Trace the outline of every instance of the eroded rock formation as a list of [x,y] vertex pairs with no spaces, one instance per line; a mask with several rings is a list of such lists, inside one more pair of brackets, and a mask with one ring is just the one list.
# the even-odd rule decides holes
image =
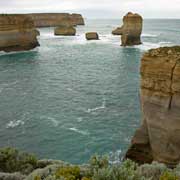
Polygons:
[[164,163],[170,166],[173,166],[180,162],[180,46],[173,47],[165,47],[151,50],[144,54],[141,63],[141,103],[143,115],[143,119],[141,127],[137,131],[134,136],[132,140],[132,145],[127,152],[126,157],[136,161],[140,163],[149,162],[153,160]]
[[55,35],[70,36],[75,36],[76,34],[76,29],[72,26],[60,26],[56,28],[55,29],[54,35],[55,33]]
[[74,25],[72,26],[80,25],[84,25],[84,20],[82,16],[83,15],[77,14],[61,13],[37,13],[33,14],[28,14],[26,15],[32,18],[34,22],[36,27],[51,27],[60,26],[65,24]]
[[35,28],[34,23],[32,19],[26,16],[22,15],[0,15],[0,51],[10,52],[11,51],[16,51],[29,50],[39,46],[38,40],[37,39],[37,35],[38,37],[39,33]]
[[99,36],[97,32],[89,32],[87,33],[86,34],[86,39],[89,40],[99,40]]
[[138,14],[134,14],[130,12],[125,16],[123,18],[123,24],[122,29],[123,27],[123,32],[121,38],[122,46],[126,46],[137,45],[141,44],[141,39],[142,27],[143,21],[142,17]]
[[112,32],[113,35],[122,35],[123,33],[123,28],[121,27],[119,27],[114,30]]
[[142,31],[143,21],[142,17],[138,14],[134,14],[130,12],[123,17],[123,23],[122,27],[119,27],[113,31],[112,30],[112,34],[117,35],[121,35],[121,45],[124,46],[128,46],[137,45],[141,44],[141,35]]
[[83,18],[81,14],[71,14],[70,16],[72,20],[72,24],[75,25],[85,25],[84,19]]

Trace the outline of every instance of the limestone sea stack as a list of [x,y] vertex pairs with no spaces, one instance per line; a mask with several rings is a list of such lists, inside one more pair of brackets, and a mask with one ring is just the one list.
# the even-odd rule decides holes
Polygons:
[[125,16],[123,18],[123,24],[122,29],[123,27],[123,32],[121,38],[122,47],[123,46],[128,46],[137,45],[141,44],[141,36],[143,24],[143,20],[141,16],[140,15],[135,13],[136,14],[134,14],[130,12]]
[[164,163],[171,167],[175,166],[176,164],[180,162],[180,46],[173,47],[164,47],[156,49],[151,50],[144,54],[141,63],[141,104],[143,116],[142,126],[137,130],[132,140],[132,144],[127,153],[125,158],[129,158],[139,163],[142,163],[156,161]]
[[60,26],[56,28],[55,29],[54,33],[55,35],[70,36],[75,36],[76,34],[76,29],[72,26]]
[[141,36],[143,24],[143,20],[141,16],[138,14],[134,14],[130,12],[123,17],[123,23],[122,27],[119,27],[112,31],[112,34],[115,35],[121,35],[121,45],[124,46],[128,46],[137,45],[141,44]]
[[39,46],[38,40],[37,39],[37,35],[38,37],[39,33],[35,28],[34,23],[32,19],[26,16],[22,15],[0,15],[0,51],[10,52],[11,51],[18,51],[29,50]]
[[97,32],[89,32],[87,33],[86,34],[86,39],[89,40],[99,40],[99,36]]

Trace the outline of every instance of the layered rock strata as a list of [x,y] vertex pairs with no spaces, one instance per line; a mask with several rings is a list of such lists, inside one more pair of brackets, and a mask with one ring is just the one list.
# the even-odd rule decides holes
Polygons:
[[76,34],[76,29],[72,26],[60,26],[56,28],[55,29],[54,33],[55,35],[70,36],[75,36]]
[[38,40],[37,39],[37,35],[38,37],[39,33],[35,28],[34,23],[32,19],[26,16],[22,15],[0,15],[0,51],[10,52],[11,51],[18,51],[29,50],[39,46]]
[[143,163],[147,162],[149,163],[154,160],[155,161],[161,162],[173,167],[180,162],[180,46],[173,47],[165,47],[151,50],[144,54],[141,63],[141,102],[143,117],[142,125],[136,132],[132,140],[132,144],[127,153],[125,158],[129,158],[139,163]]
[[37,13],[33,14],[28,14],[26,15],[32,18],[34,22],[36,27],[51,27],[60,26],[66,24],[75,26],[78,25],[83,25],[85,24],[82,15],[78,14],[59,13]]

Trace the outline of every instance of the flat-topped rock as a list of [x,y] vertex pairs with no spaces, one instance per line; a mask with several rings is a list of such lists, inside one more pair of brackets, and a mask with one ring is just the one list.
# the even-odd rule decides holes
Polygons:
[[137,130],[132,140],[132,145],[127,152],[126,157],[140,163],[155,161],[161,162],[173,167],[180,162],[180,46],[173,47],[165,47],[151,50],[145,53],[141,61],[141,88],[140,92],[141,96],[141,103],[143,118],[141,127]]
[[55,29],[54,33],[55,35],[70,36],[75,36],[76,34],[76,29],[72,26],[60,26],[56,28]]
[[79,25],[85,25],[84,20],[81,14],[77,14],[61,13],[35,13],[31,14],[28,14],[26,15],[33,19],[34,22],[36,27],[54,27],[64,25],[66,22],[66,24],[70,24],[74,26]]
[[37,37],[39,34],[38,30],[35,29],[34,23],[32,19],[26,16],[22,15],[0,15],[0,51],[10,52],[11,51],[19,51],[30,50],[38,46],[39,46],[39,44],[37,38]]
[[89,32],[87,33],[86,34],[86,39],[89,40],[99,40],[99,36],[97,32]]
[[[34,22],[35,27],[54,27],[66,24],[70,24],[74,26],[79,25],[84,25],[85,23],[83,18],[81,14],[77,14],[61,13],[34,13],[30,14],[24,14],[23,15],[28,17],[32,19]],[[22,14],[8,14],[11,16],[15,16],[15,17]]]

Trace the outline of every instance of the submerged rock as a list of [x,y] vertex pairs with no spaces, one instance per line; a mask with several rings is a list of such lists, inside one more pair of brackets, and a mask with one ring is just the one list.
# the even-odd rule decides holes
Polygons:
[[39,33],[35,28],[34,23],[32,19],[26,16],[22,15],[0,15],[0,51],[10,52],[11,51],[19,51],[30,50],[38,46],[39,46],[38,40],[37,39],[37,35],[38,37]]
[[87,33],[86,34],[86,39],[89,40],[99,40],[99,36],[97,32],[89,32]]
[[56,28],[55,29],[54,34],[56,35],[71,36],[75,36],[76,34],[76,29],[72,26],[60,26]]
[[180,162],[180,97],[180,46],[173,47],[165,47],[151,50],[144,54],[141,63],[141,104],[143,116],[142,124],[135,134],[132,140],[132,144],[126,155],[126,158],[129,158],[139,163],[150,162],[154,160],[160,162],[167,164],[169,166],[174,166]]

